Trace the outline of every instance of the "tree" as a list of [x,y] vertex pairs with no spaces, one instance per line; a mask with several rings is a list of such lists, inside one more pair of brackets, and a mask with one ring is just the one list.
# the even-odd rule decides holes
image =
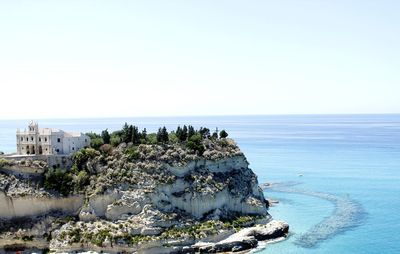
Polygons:
[[182,136],[180,140],[183,141],[187,140],[188,136],[188,129],[186,125],[184,125],[182,131]]
[[110,144],[110,141],[111,137],[108,131],[108,129],[104,130],[103,130],[101,134],[101,136],[103,140],[104,144]]
[[188,139],[194,135],[195,135],[196,132],[195,131],[193,127],[194,126],[189,125],[188,130],[188,136],[187,134]]
[[224,130],[221,130],[219,136],[220,134],[220,138],[227,138],[228,137],[228,133]]
[[128,141],[129,143],[132,136],[132,134],[130,132],[130,127],[125,121],[124,127],[123,125],[121,136],[122,142],[128,143]]
[[162,133],[162,139],[164,143],[168,143],[169,141],[169,137],[168,132],[165,126],[164,126],[161,131]]
[[47,189],[56,191],[65,196],[66,196],[72,192],[73,188],[72,183],[73,179],[70,173],[67,172],[60,169],[49,169],[47,173],[45,175],[44,183],[44,187]]
[[203,139],[205,138],[209,138],[210,136],[210,130],[208,128],[202,127],[201,127],[199,131],[199,132]]
[[90,146],[95,149],[98,150],[104,143],[103,139],[100,137],[92,139],[90,141]]
[[140,135],[138,129],[138,127],[134,126],[133,125],[132,134],[132,142],[135,144],[139,144],[140,142]]
[[213,140],[214,140],[218,139],[218,135],[217,131],[214,131],[211,137]]
[[195,134],[189,138],[187,143],[186,146],[190,149],[194,151],[200,155],[201,155],[204,153],[205,149],[203,144],[202,143],[202,138],[200,134],[198,133]]
[[165,126],[163,127],[158,129],[157,136],[157,142],[162,143],[168,143],[169,139],[168,132]]
[[147,131],[145,127],[140,135],[141,137],[141,143],[146,143],[147,141]]
[[129,125],[127,136],[126,144],[127,143],[132,142],[133,131],[134,129],[132,125]]
[[175,133],[176,133],[177,136],[181,134],[182,130],[183,129],[179,126],[178,126]]
[[158,143],[162,143],[163,139],[162,135],[162,131],[161,126],[158,130],[157,135],[156,134],[157,141]]

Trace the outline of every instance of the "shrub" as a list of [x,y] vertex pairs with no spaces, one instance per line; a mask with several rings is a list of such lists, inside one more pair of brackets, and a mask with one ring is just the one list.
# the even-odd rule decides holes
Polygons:
[[75,182],[75,189],[77,190],[81,190],[86,186],[89,184],[89,176],[87,172],[82,170],[83,171],[80,171],[76,177]]
[[138,147],[133,147],[129,148],[125,150],[125,154],[127,155],[128,159],[128,160],[133,161],[139,159],[140,153],[137,148]]
[[99,148],[100,152],[106,155],[110,155],[112,151],[112,146],[109,144],[105,144],[103,145]]
[[151,133],[147,135],[147,140],[148,144],[157,144],[157,135],[155,133]]
[[47,189],[56,191],[65,196],[66,196],[72,192],[73,187],[72,180],[73,180],[71,174],[67,172],[60,169],[49,169],[47,173],[45,174],[44,187]]
[[202,143],[202,136],[198,133],[197,133],[190,137],[186,145],[187,147],[188,148],[195,151],[196,152],[200,155],[201,155],[204,153],[205,149],[203,144]]
[[72,155],[72,159],[74,163],[75,166],[80,170],[84,168],[84,164],[89,160],[87,159],[93,158],[101,154],[93,148],[86,148],[78,151]]
[[5,160],[7,159],[0,158],[0,168],[4,166],[5,166],[9,165],[9,161]]
[[115,135],[115,136],[113,135],[110,140],[110,144],[115,147],[119,145],[121,142],[121,137]]
[[95,149],[98,150],[100,147],[101,146],[104,144],[103,138],[100,137],[98,138],[91,139],[91,141],[90,146]]
[[169,136],[168,134],[170,142],[174,143],[178,143],[180,141],[176,134],[173,132],[171,132],[170,134],[169,132]]

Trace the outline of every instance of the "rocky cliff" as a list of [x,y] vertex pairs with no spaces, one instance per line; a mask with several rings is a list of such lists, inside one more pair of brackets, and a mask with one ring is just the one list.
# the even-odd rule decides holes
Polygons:
[[[201,155],[188,151],[178,144],[166,145],[135,145],[123,143],[115,148],[104,148],[99,151],[85,149],[74,155],[74,166],[69,170],[55,173],[50,169],[45,170],[43,177],[44,184],[4,173],[0,174],[0,248],[47,247],[56,251],[92,250],[114,252],[170,253],[212,252],[242,250],[256,246],[261,234],[266,239],[286,236],[288,229],[288,224],[273,222],[267,211],[268,203],[258,185],[257,177],[249,167],[247,160],[235,143],[229,139],[217,141],[204,140],[205,151]],[[263,224],[264,229],[236,237],[229,237],[244,228]],[[51,182],[60,179],[63,189]]]

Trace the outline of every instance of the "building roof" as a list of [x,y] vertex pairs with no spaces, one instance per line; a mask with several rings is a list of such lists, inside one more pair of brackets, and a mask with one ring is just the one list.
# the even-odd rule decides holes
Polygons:
[[[56,133],[63,134],[65,138],[66,137],[81,137],[83,134],[79,132],[66,132],[59,129],[49,128],[39,128],[38,130],[38,134],[41,135],[51,135]],[[30,132],[25,129],[24,131],[17,130],[17,134],[30,134]]]

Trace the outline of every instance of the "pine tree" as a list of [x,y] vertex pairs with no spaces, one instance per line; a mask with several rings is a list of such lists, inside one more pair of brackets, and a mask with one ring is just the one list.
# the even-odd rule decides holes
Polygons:
[[130,127],[125,121],[125,123],[122,129],[122,141],[126,143],[130,142],[131,136],[130,131]]
[[162,130],[163,129],[159,128],[157,133],[156,136],[157,142],[160,143],[162,142]]
[[186,125],[184,125],[182,131],[182,138],[179,140],[183,141],[187,140],[188,136],[188,129]]
[[194,126],[189,125],[188,130],[188,136],[187,134],[189,140],[194,134],[195,136],[195,131],[193,127]]
[[103,140],[104,144],[110,144],[110,141],[111,137],[108,131],[108,129],[104,130],[103,130],[101,134],[101,136]]
[[127,136],[127,139],[126,143],[132,142],[133,130],[133,126],[131,125],[129,125]]
[[161,133],[162,131],[162,140],[164,143],[168,143],[169,141],[169,137],[168,132],[165,126],[163,127]]
[[133,126],[132,129],[132,137],[131,139],[134,144],[139,144],[140,142],[140,135],[138,129],[138,127],[137,126]]
[[141,134],[141,140],[142,138],[145,142],[147,139],[147,132],[146,128],[144,128]]
[[179,126],[178,126],[175,133],[178,139],[181,140],[182,138],[182,133],[183,135],[182,128]]

